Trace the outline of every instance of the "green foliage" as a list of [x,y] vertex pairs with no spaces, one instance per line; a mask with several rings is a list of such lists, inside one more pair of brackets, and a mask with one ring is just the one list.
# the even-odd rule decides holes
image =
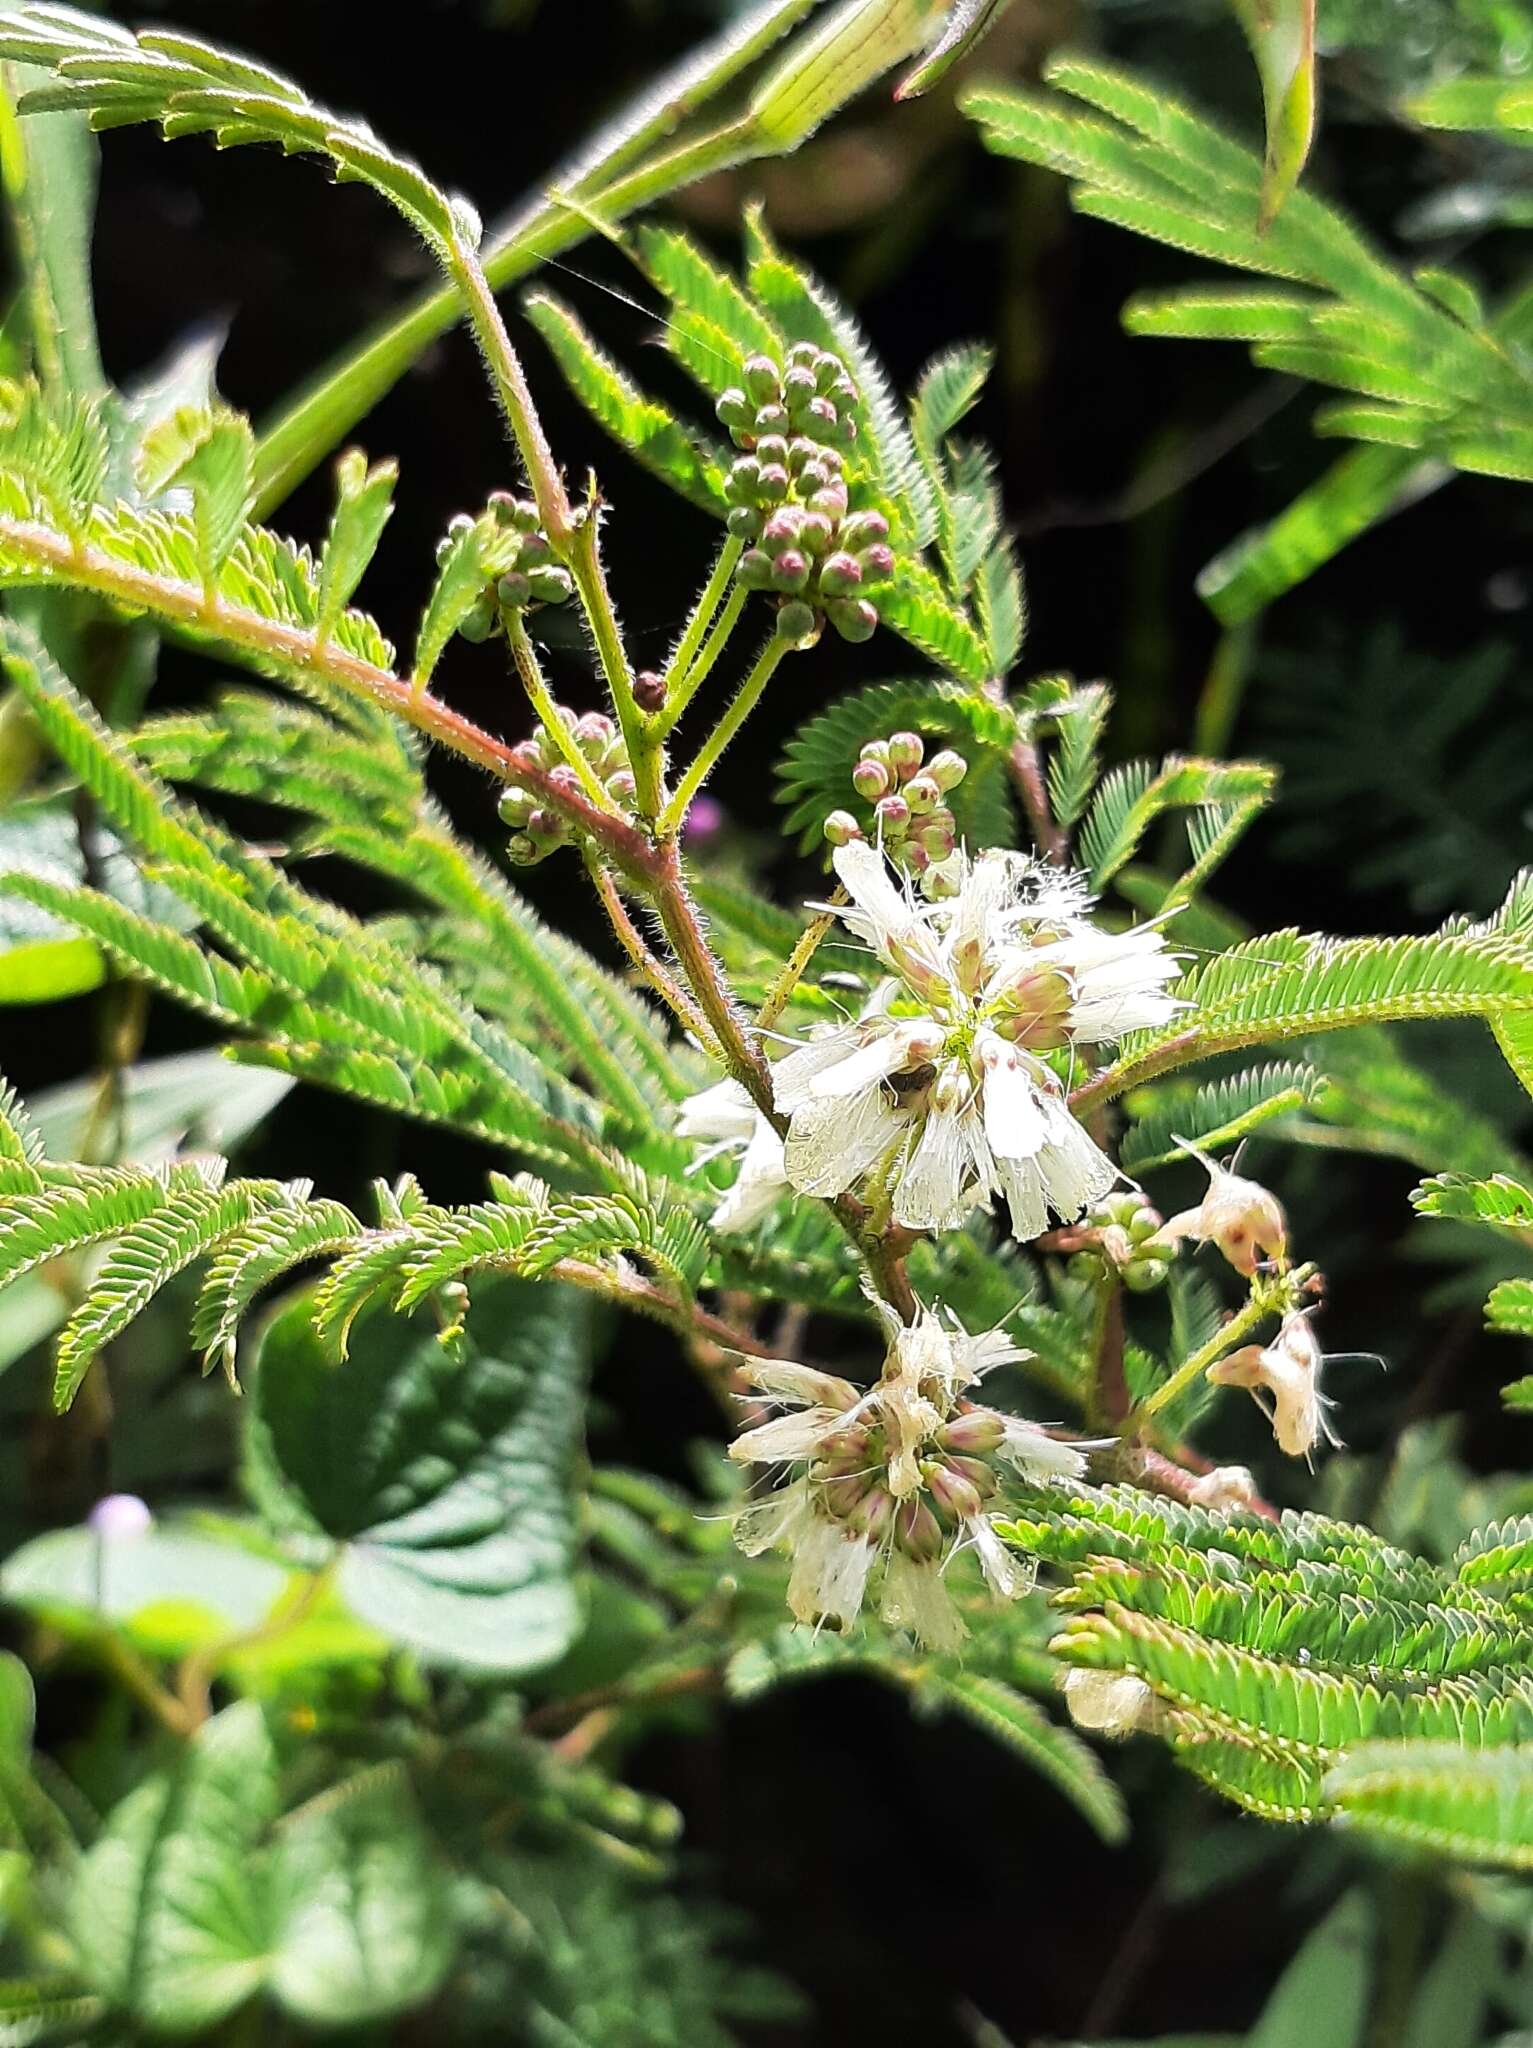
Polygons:
[[307,1540],[315,1557],[333,1561],[337,1587],[352,1612],[430,1662],[512,1674],[550,1663],[570,1644],[577,1626],[572,1488],[590,1337],[578,1295],[507,1280],[481,1290],[458,1333],[433,1330],[429,1319],[373,1315],[353,1338],[345,1371],[328,1370],[306,1300],[285,1309],[264,1335],[255,1366],[248,1450],[250,1487],[275,1526]]
[[392,153],[364,123],[319,108],[292,79],[188,36],[151,30],[135,36],[97,18],[59,5],[21,8],[0,21],[0,57],[49,67],[58,83],[27,96],[23,110],[84,112],[98,130],[146,121],[158,122],[167,138],[206,132],[220,148],[250,143],[272,143],[288,152],[318,153],[328,159],[337,180],[365,182],[391,201],[426,239],[445,249],[471,228],[470,241],[478,241],[477,223],[435,187],[417,165]]
[[1260,160],[1209,122],[1129,74],[1073,58],[1058,58],[1047,67],[1049,82],[1093,111],[1080,114],[1063,98],[975,89],[964,103],[994,150],[1058,170],[1071,179],[1076,209],[1210,260],[1279,280],[1284,289],[1241,292],[1187,288],[1137,299],[1124,312],[1130,331],[1151,336],[1247,341],[1258,365],[1329,385],[1345,394],[1317,414],[1318,431],[1380,445],[1337,471],[1272,527],[1209,565],[1201,592],[1226,623],[1243,619],[1312,569],[1406,494],[1416,457],[1431,456],[1465,470],[1503,477],[1533,476],[1533,386],[1514,348],[1528,314],[1522,295],[1488,314],[1467,279],[1434,271],[1407,278],[1372,247],[1343,214],[1301,190],[1259,231],[1258,214],[1271,181]]
[[[1447,1567],[1433,1566],[1358,1526],[1288,1512],[1275,1522],[1250,1514],[1216,1514],[1111,1488],[1040,1499],[1011,1526],[1011,1539],[1067,1573],[1059,1601],[1070,1613],[1053,1649],[1071,1665],[1137,1677],[1159,1703],[1157,1722],[1181,1762],[1226,1797],[1269,1820],[1311,1821],[1344,1809],[1327,1774],[1335,1767],[1344,1785],[1351,1758],[1376,1743],[1397,1744],[1402,1755],[1510,1756],[1528,1739],[1532,1709],[1524,1669],[1533,1638],[1516,1590],[1519,1531],[1476,1539]],[[1508,1807],[1505,1832],[1483,1829],[1471,1856],[1516,1865],[1526,1849]]]

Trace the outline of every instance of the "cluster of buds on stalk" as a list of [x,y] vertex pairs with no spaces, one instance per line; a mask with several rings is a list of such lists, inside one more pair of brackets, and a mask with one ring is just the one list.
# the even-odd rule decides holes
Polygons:
[[743,367],[744,385],[724,392],[717,411],[741,451],[726,480],[730,533],[747,544],[736,573],[744,586],[779,598],[778,635],[797,643],[813,636],[823,615],[846,641],[863,642],[876,630],[880,614],[868,593],[888,581],[894,567],[887,520],[876,510],[851,511],[842,450],[855,440],[858,394],[839,358],[806,342],[790,348],[784,369],[766,355],[751,356]]
[[[531,790],[513,782],[503,789],[498,806],[500,820],[513,830],[507,849],[508,858],[517,865],[533,865],[573,838],[568,822]],[[598,711],[579,713],[562,704],[554,708],[585,759],[619,807],[630,807],[637,789],[618,727],[610,717]],[[574,777],[559,746],[546,730],[541,729],[521,746],[534,754],[538,767]]]
[[460,624],[458,631],[471,642],[482,642],[498,631],[503,611],[521,611],[533,605],[563,604],[573,593],[572,577],[557,561],[541,527],[536,504],[500,490],[490,495],[485,512],[476,519],[463,513],[451,520],[436,555],[440,563],[467,529],[479,530],[481,559],[493,577]]
[[[857,795],[872,805],[873,836],[895,868],[919,880],[924,895],[934,902],[954,893],[958,884],[947,867],[957,845],[957,826],[946,799],[969,772],[964,756],[945,748],[926,761],[923,739],[914,732],[903,731],[864,744],[851,777]],[[869,837],[852,811],[836,810],[825,819],[824,836],[835,847]]]
[[1097,1283],[1106,1269],[1117,1274],[1130,1292],[1149,1293],[1166,1282],[1176,1255],[1174,1246],[1156,1239],[1164,1220],[1137,1190],[1114,1193],[1085,1218],[1083,1228],[1095,1234],[1095,1242],[1084,1246],[1070,1259],[1069,1270],[1073,1277]]

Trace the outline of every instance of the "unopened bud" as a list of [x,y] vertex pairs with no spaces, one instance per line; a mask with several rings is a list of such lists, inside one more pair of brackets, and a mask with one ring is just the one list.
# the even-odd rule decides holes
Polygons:
[[768,355],[756,354],[748,358],[743,365],[742,373],[745,390],[757,405],[776,400],[781,388],[778,367]]
[[899,731],[890,736],[889,743],[890,758],[896,769],[907,775],[920,768],[924,758],[924,743],[919,735],[910,731]]
[[786,594],[795,594],[804,589],[809,579],[810,565],[805,555],[796,548],[789,547],[782,550],[773,560],[773,586]]
[[823,827],[824,838],[833,846],[842,846],[861,840],[864,835],[856,817],[844,810],[835,810],[826,817]]
[[827,605],[827,615],[840,637],[852,644],[861,644],[870,639],[876,631],[879,623],[879,613],[873,604],[865,598],[831,599]]
[[900,1502],[894,1516],[894,1541],[905,1554],[918,1561],[934,1561],[941,1556],[944,1546],[944,1536],[941,1526],[932,1510],[919,1495],[914,1495]]
[[666,683],[663,675],[651,670],[639,671],[634,679],[633,690],[635,701],[640,709],[648,713],[658,712],[664,705],[666,694]]
[[784,603],[779,609],[776,628],[777,637],[797,646],[818,637],[818,624],[814,608],[798,599]]
[[892,777],[890,770],[881,763],[873,760],[859,761],[853,770],[852,779],[854,786],[860,795],[873,803],[890,792]]
[[830,555],[823,563],[820,574],[820,587],[828,599],[851,596],[859,589],[863,581],[862,565],[856,556],[841,550]]
[[913,776],[904,786],[904,793],[912,811],[918,815],[926,815],[934,811],[941,801],[941,792],[935,781],[927,774],[921,773]]
[[882,583],[891,577],[896,562],[892,549],[886,543],[875,542],[863,549],[860,558],[863,578],[866,583]]
[[739,581],[747,590],[763,590],[770,587],[772,579],[772,559],[764,550],[753,548],[742,554],[736,572]]
[[937,1442],[946,1450],[965,1453],[984,1453],[997,1451],[1005,1439],[1004,1419],[993,1410],[975,1407],[950,1419],[937,1433]]
[[636,780],[632,771],[625,768],[618,771],[608,778],[605,785],[610,795],[621,803],[630,802],[636,795]]
[[944,1461],[933,1461],[924,1474],[929,1492],[938,1512],[952,1523],[962,1523],[979,1514],[983,1504],[979,1492],[964,1474]]
[[875,806],[875,818],[886,832],[902,833],[908,827],[911,815],[908,803],[902,795],[891,794],[879,800]]

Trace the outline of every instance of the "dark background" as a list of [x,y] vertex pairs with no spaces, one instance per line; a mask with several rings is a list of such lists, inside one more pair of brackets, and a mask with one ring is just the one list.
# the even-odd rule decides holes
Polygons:
[[[818,2014],[790,2036],[814,2048],[869,2037],[891,2048],[957,2048],[983,2012],[1011,2037],[1245,2025],[1260,2003],[1315,1903],[1292,1886],[1291,1852],[1184,1911],[1152,1885],[1168,1840],[1224,1830],[1236,1861],[1259,1829],[1220,1816],[1158,1753],[1126,1752],[1121,1768],[1144,1828],[1124,1852],[1106,1853],[1040,1779],[974,1733],[918,1725],[892,1696],[838,1682],[734,1713],[712,1735],[654,1741],[633,1768],[687,1812],[689,1857],[752,1916],[755,1952],[804,1986]],[[987,157],[943,100],[896,114],[878,96],[764,185],[778,232],[851,297],[900,383],[954,338],[995,336],[1002,360],[979,422],[1000,453],[1008,515],[1022,537],[1033,608],[1024,669],[1110,677],[1119,689],[1116,753],[1183,747],[1219,632],[1192,588],[1197,569],[1238,531],[1279,509],[1332,455],[1308,434],[1309,398],[1261,379],[1238,349],[1127,340],[1116,315],[1129,291],[1193,275],[1191,262],[1069,213],[1063,183]],[[109,372],[128,383],[202,321],[228,323],[222,390],[259,420],[299,381],[429,278],[426,257],[372,197],[260,152],[225,155],[133,132],[107,137],[97,240],[99,316]],[[500,11],[480,0],[380,9],[347,0],[188,0],[154,15],[254,52],[373,125],[496,218],[622,99],[717,21],[704,6],[568,0]],[[1266,701],[1294,665],[1325,659],[1343,690],[1372,627],[1393,620],[1411,659],[1443,664],[1488,638],[1526,648],[1527,492],[1464,479],[1350,549],[1272,616],[1236,744],[1261,751]],[[399,507],[361,598],[407,642],[446,518],[515,479],[469,344],[457,334],[440,343],[365,424],[358,438],[402,463]],[[1408,1373],[1452,1339],[1459,1364],[1429,1398],[1472,1408],[1472,1447],[1495,1462],[1495,1374],[1474,1368],[1474,1324],[1403,1325],[1382,1260],[1404,1226],[1408,1167],[1349,1163],[1344,1186],[1303,1159],[1282,1186],[1344,1274],[1327,1341],[1386,1351]],[[608,534],[616,587],[639,655],[664,653],[712,540],[708,522],[617,459],[563,397],[536,336],[525,351],[557,447],[573,474],[597,460],[616,509]],[[1022,0],[980,67],[1023,73],[1047,44],[1069,35],[1152,65],[1250,133],[1259,115],[1254,75],[1223,15],[1033,13]],[[1327,816],[1325,858],[1281,858],[1282,838],[1259,831],[1228,873],[1226,899],[1255,924],[1291,921],[1338,931],[1422,926],[1409,894],[1354,886],[1353,865],[1376,825],[1361,802]],[[479,1155],[306,1092],[273,1120],[255,1170],[305,1172],[342,1197],[408,1160],[444,1200],[473,1194]],[[769,761],[792,726],[844,683],[912,666],[897,642],[795,662],[715,785],[739,834],[758,834],[785,896],[810,886],[813,872],[774,846]],[[598,1450],[682,1472],[686,1437],[713,1424],[650,1331],[627,1328],[607,1368]],[[1313,175],[1388,235],[1399,209],[1443,170],[1416,139],[1359,117],[1362,101],[1337,90]],[[601,294],[602,280],[643,301],[648,292],[606,248],[578,250],[553,284],[655,386],[680,394],[645,313]],[[68,1077],[90,1059],[90,1011],[80,1004],[8,1023],[4,1064],[26,1088]],[[521,731],[526,717],[497,649],[458,645],[442,674],[451,698],[494,729]],[[597,941],[570,865],[553,860],[528,885],[546,912]],[[492,792],[469,771],[445,768],[441,788],[467,829],[494,840]],[[1384,1447],[1402,1404],[1366,1392],[1347,1421],[1361,1449]],[[324,476],[297,492],[275,523],[317,539],[329,502]],[[727,256],[732,187],[695,194],[684,209]],[[558,693],[585,708],[597,685],[567,640],[549,655]],[[167,655],[156,702],[205,689],[207,665]],[[193,1025],[157,1010],[150,1050],[196,1042]],[[1231,1417],[1229,1453],[1259,1458],[1254,1422]],[[1290,1472],[1272,1480],[1284,1500],[1304,1492]],[[1325,1858],[1310,1856],[1306,1886],[1325,1883]]]

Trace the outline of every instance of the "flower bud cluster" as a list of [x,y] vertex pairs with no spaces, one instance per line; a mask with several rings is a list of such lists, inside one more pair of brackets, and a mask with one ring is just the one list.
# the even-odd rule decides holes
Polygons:
[[1069,1269],[1074,1277],[1097,1281],[1106,1267],[1116,1272],[1130,1291],[1147,1294],[1166,1282],[1175,1259],[1175,1247],[1157,1239],[1164,1219],[1135,1190],[1113,1194],[1085,1218],[1085,1227],[1097,1233],[1097,1244],[1074,1254]]
[[542,530],[536,505],[502,490],[491,494],[485,513],[477,520],[463,513],[454,517],[436,553],[441,562],[462,532],[477,526],[481,532],[483,557],[496,573],[458,628],[473,643],[488,639],[497,630],[502,610],[522,610],[534,604],[559,604],[571,597],[573,586],[569,572],[558,563]]
[[[935,901],[954,893],[956,883],[944,868],[957,847],[957,824],[946,800],[969,772],[965,758],[952,749],[943,749],[926,761],[923,738],[913,732],[904,731],[865,743],[851,777],[857,795],[872,806],[873,836],[897,870],[919,879],[924,895]],[[868,837],[856,814],[840,809],[826,817],[824,836],[835,847]]]
[[752,356],[744,366],[745,386],[724,392],[717,410],[742,452],[726,478],[730,532],[748,544],[736,572],[745,588],[774,594],[779,600],[778,635],[796,642],[812,636],[823,614],[844,639],[858,643],[871,637],[880,615],[868,593],[888,581],[894,567],[887,520],[877,510],[851,511],[842,450],[855,439],[858,395],[839,358],[804,342],[790,348],[784,370],[765,355]]
[[[507,856],[516,865],[534,865],[573,837],[568,822],[533,791],[512,782],[501,793],[498,808],[502,822],[513,829]],[[594,711],[581,714],[563,705],[555,707],[559,717],[572,735],[577,747],[615,801],[624,808],[631,805],[636,786],[617,725],[607,714]],[[534,764],[555,774],[574,776],[552,735],[541,729],[518,750],[531,755]]]

